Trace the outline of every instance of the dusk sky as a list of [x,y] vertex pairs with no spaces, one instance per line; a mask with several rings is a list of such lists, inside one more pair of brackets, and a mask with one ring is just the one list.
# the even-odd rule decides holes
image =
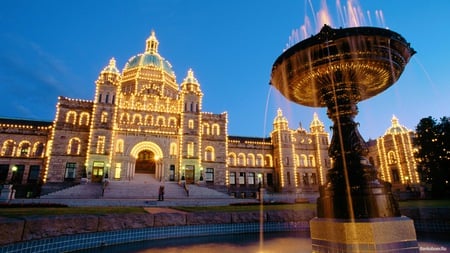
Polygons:
[[[116,59],[118,67],[121,71],[129,58],[145,51],[145,42],[153,29],[159,41],[159,54],[172,64],[178,83],[182,82],[189,68],[192,68],[204,94],[203,101],[203,111],[215,113],[228,112],[229,121],[228,130],[230,135],[260,137],[269,136],[277,109],[281,108],[294,130],[300,124],[308,130],[314,112],[318,113],[328,132],[331,124],[327,117],[325,108],[311,108],[290,103],[277,91],[269,85],[272,64],[287,46],[302,38],[300,26],[306,25],[308,36],[318,33],[323,24],[317,16],[326,17],[332,27],[365,26],[386,27],[401,34],[417,52],[411,59],[399,81],[383,93],[371,99],[359,103],[359,113],[355,120],[360,123],[360,132],[365,139],[376,138],[384,134],[391,123],[391,119],[394,114],[401,124],[413,130],[421,118],[431,116],[437,119],[449,115],[450,75],[450,29],[448,20],[450,13],[450,0],[421,1],[401,0],[358,1],[248,0],[209,1],[201,0],[126,0],[95,1],[87,0],[68,1],[54,0],[2,1],[0,13],[0,117],[53,121],[58,96],[89,100],[93,100],[96,78],[112,57]],[[351,5],[358,14],[356,22],[351,22]]]

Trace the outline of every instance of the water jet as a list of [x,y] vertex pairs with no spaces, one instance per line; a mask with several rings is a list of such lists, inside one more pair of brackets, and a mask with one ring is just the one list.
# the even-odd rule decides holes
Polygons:
[[372,27],[356,27],[335,29],[325,25],[318,34],[299,42],[282,53],[273,64],[270,83],[285,97],[292,102],[311,107],[326,107],[328,116],[333,122],[333,134],[328,153],[333,161],[332,167],[327,173],[327,182],[320,189],[320,196],[317,201],[317,217],[310,221],[313,252],[419,252],[413,221],[401,215],[397,203],[392,194],[390,184],[378,178],[376,168],[367,160],[368,149],[358,130],[354,117],[358,114],[357,103],[377,95],[393,85],[399,78],[410,59],[416,52],[400,34],[387,29]]

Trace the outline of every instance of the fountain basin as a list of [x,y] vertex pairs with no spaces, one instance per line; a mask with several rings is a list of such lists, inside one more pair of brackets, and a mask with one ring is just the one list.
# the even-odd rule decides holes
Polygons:
[[387,29],[372,27],[361,27],[334,29],[325,25],[318,34],[302,41],[289,48],[277,58],[273,65],[271,79],[271,84],[288,99],[299,104],[312,107],[325,107],[330,100],[330,95],[333,91],[332,86],[339,92],[346,93],[353,102],[357,102],[367,99],[380,93],[389,87],[398,80],[410,58],[415,52],[400,34]]

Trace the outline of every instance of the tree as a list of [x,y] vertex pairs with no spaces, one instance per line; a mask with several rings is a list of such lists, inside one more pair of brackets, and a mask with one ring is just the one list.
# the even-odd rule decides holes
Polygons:
[[417,158],[418,171],[421,177],[421,181],[432,185],[432,197],[439,198],[449,196],[450,189],[449,185],[450,175],[450,118],[446,117],[441,118],[439,123],[433,118],[431,116],[421,119],[416,128],[416,137],[414,140],[414,144],[418,149],[414,156]]

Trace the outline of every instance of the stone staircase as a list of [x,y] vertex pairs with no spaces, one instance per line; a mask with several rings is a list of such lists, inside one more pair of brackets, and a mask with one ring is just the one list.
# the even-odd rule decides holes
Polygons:
[[91,199],[100,198],[102,193],[101,184],[99,183],[88,183],[86,184],[80,184],[73,186],[60,190],[43,195],[40,196],[41,199],[76,199],[74,198],[80,199],[82,198],[87,199]]
[[188,197],[184,187],[175,182],[160,182],[151,175],[147,174],[136,174],[132,181],[118,181],[110,180],[102,197],[102,185],[99,183],[91,183],[81,184],[42,196],[40,197],[43,199],[61,199],[65,198],[82,199],[80,198],[91,199],[99,198],[108,199],[157,199],[160,185],[164,185],[165,190],[164,199],[193,199],[197,198],[210,199],[230,199],[232,197],[224,193],[206,187],[195,185],[188,185],[189,193]]
[[[164,185],[165,192],[164,197],[167,199],[184,199],[188,197],[184,187],[176,182],[160,182],[150,175],[146,174],[135,174],[133,181],[110,181],[104,193],[104,198],[130,198],[157,199],[160,185]],[[189,198],[232,198],[226,194],[204,187],[196,185],[188,185],[189,193]]]

